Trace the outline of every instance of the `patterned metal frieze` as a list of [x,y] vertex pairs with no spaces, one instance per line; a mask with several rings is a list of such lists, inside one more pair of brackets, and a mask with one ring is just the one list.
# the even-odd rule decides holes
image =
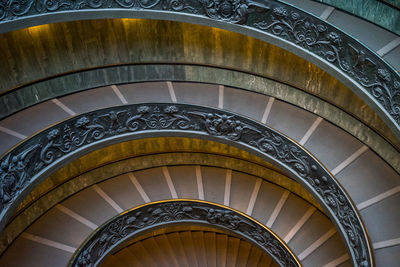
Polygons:
[[43,171],[54,168],[61,161],[73,156],[73,153],[97,143],[105,145],[117,138],[126,138],[130,135],[143,134],[154,135],[163,131],[165,135],[172,132],[185,135],[193,133],[225,140],[232,144],[244,145],[260,153],[290,172],[321,202],[334,222],[339,226],[339,230],[344,238],[356,266],[372,266],[372,260],[367,235],[361,220],[355,208],[350,199],[332,176],[322,165],[300,146],[278,132],[266,126],[240,116],[209,108],[188,105],[174,104],[148,104],[114,107],[83,114],[63,122],[40,133],[18,146],[0,160],[0,197],[1,223],[3,227],[12,210],[11,205],[16,206],[18,196],[23,192],[29,191],[31,183],[45,179],[40,175]]
[[256,222],[239,213],[221,206],[206,202],[182,200],[167,201],[158,202],[146,205],[115,217],[101,227],[87,240],[83,244],[75,253],[69,265],[76,267],[86,267],[97,266],[113,249],[123,245],[124,242],[140,234],[145,230],[166,226],[172,224],[198,224],[221,228],[250,240],[261,248],[273,258],[280,266],[291,267],[300,266],[296,258],[286,245],[267,229]]
[[396,72],[384,61],[359,42],[334,27],[314,16],[282,3],[270,0],[261,1],[243,0],[0,0],[0,23],[6,23],[11,21],[44,14],[80,10],[103,9],[158,10],[193,14],[224,22],[243,25],[266,32],[303,48],[339,69],[356,83],[373,102],[390,118],[400,132],[400,75]]

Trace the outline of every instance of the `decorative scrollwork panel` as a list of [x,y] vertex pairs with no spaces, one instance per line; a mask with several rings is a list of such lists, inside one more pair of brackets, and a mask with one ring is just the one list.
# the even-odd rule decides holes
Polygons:
[[398,130],[396,134],[400,137],[400,75],[379,57],[359,42],[327,23],[314,16],[282,3],[270,0],[259,1],[240,0],[108,0],[1,0],[0,5],[0,24],[35,16],[60,12],[73,12],[77,10],[89,10],[126,9],[139,11],[144,10],[157,10],[192,14],[219,21],[247,26],[249,28],[264,32],[285,40],[308,51],[338,69],[354,82],[358,88],[362,88],[361,97],[373,103],[390,125]]
[[331,174],[320,163],[301,147],[280,133],[266,126],[240,116],[213,109],[191,105],[173,104],[147,104],[115,107],[83,114],[63,122],[40,133],[18,146],[0,160],[0,201],[1,219],[0,224],[2,228],[20,200],[20,195],[26,194],[34,184],[44,179],[42,173],[47,170],[52,170],[63,161],[89,148],[94,144],[100,144],[106,146],[112,140],[146,134],[151,135],[163,133],[195,134],[206,137],[211,136],[234,145],[244,146],[262,155],[266,159],[280,165],[290,173],[312,193],[322,204],[333,221],[337,224],[353,258],[355,266],[372,266],[372,260],[370,247],[364,226],[355,208],[350,199]]
[[240,213],[216,204],[200,201],[178,200],[171,200],[152,203],[144,205],[117,216],[109,221],[98,229],[75,253],[69,265],[76,267],[87,267],[96,266],[115,248],[122,245],[126,241],[140,234],[145,230],[158,227],[166,227],[172,224],[200,224],[220,228],[244,237],[260,247],[282,266],[292,267],[297,266],[301,266],[295,256],[285,244],[264,226],[263,226]]

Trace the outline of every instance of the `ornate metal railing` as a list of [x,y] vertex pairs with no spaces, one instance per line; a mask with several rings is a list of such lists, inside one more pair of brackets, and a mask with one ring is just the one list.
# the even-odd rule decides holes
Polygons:
[[68,266],[87,267],[98,266],[112,251],[119,248],[126,242],[149,230],[183,224],[198,225],[203,225],[221,229],[245,238],[260,247],[263,251],[267,253],[281,266],[289,267],[302,266],[294,255],[286,245],[266,227],[241,213],[220,205],[202,201],[182,200],[172,200],[149,203],[126,212],[118,215],[97,229],[78,249],[74,254]]
[[355,266],[373,266],[372,254],[365,228],[355,207],[345,192],[326,168],[295,142],[276,131],[264,125],[234,114],[209,108],[191,105],[151,104],[114,107],[96,111],[74,117],[39,133],[18,146],[0,160],[0,225],[2,229],[18,205],[34,186],[38,184],[48,175],[67,161],[101,147],[124,140],[161,135],[170,135],[193,136],[215,139],[221,141],[247,149],[280,166],[299,182],[305,186],[312,195],[319,201],[338,228],[348,248]]
[[[75,14],[78,19],[85,18],[84,11],[110,11],[110,17],[115,17],[118,10],[126,10],[138,12],[161,11],[166,12],[173,16],[177,13],[187,14],[195,23],[199,23],[198,17],[202,17],[227,23],[247,26],[247,29],[251,29],[290,43],[302,49],[298,53],[303,55],[304,49],[328,65],[327,70],[343,76],[344,82],[374,108],[400,138],[400,75],[378,56],[360,43],[331,25],[310,14],[306,13],[286,4],[270,0],[224,0],[220,1],[212,0],[74,0],[6,0],[0,3],[0,28],[4,28],[9,24],[21,23],[21,27],[26,27],[25,20],[32,24],[37,19],[38,23],[43,23],[39,16],[47,15],[46,22],[52,22],[51,15],[62,16],[54,21],[71,20]],[[185,20],[182,16],[176,16],[175,20]],[[94,14],[89,12],[87,18],[91,18]]]

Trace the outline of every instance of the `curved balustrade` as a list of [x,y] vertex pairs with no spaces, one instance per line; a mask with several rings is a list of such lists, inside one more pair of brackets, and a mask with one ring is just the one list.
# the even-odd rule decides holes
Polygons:
[[70,20],[113,17],[141,17],[185,21],[193,23],[211,25],[216,27],[225,28],[276,43],[324,68],[329,72],[336,75],[370,105],[386,122],[400,138],[400,76],[393,69],[378,56],[363,45],[331,25],[309,14],[283,3],[272,1],[230,1],[159,0],[145,1],[141,0],[119,1],[102,0],[96,1],[89,0],[75,1],[30,1],[14,0],[0,5],[0,33],[29,25]]
[[220,205],[215,204],[202,201],[178,200],[166,201],[155,202],[143,205],[121,214],[113,218],[96,230],[74,254],[69,266],[98,266],[109,253],[131,239],[141,234],[150,228],[152,229],[174,225],[188,224],[195,225],[205,225],[223,229],[224,230],[244,237],[250,240],[261,248],[273,258],[278,263],[282,266],[302,266],[283,241],[267,228],[241,213]]
[[208,108],[189,105],[153,104],[135,105],[115,107],[83,114],[70,119],[41,132],[23,143],[4,156],[1,162],[1,185],[0,189],[1,203],[1,226],[3,227],[14,210],[31,189],[62,163],[97,148],[120,141],[148,135],[152,136],[163,135],[191,135],[225,141],[244,148],[262,156],[266,160],[274,162],[283,168],[302,184],[319,200],[338,227],[348,247],[355,265],[360,266],[371,266],[373,261],[370,247],[365,228],[353,204],[345,192],[326,168],[300,146],[278,132],[268,127],[237,115]]

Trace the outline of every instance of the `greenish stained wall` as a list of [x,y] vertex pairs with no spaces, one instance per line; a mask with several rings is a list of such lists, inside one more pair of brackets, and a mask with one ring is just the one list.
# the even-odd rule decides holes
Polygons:
[[[365,19],[389,30],[397,34],[400,34],[400,11],[381,2],[376,0],[313,0],[315,1],[324,3],[351,13]],[[400,0],[385,0],[388,2],[392,3],[393,5],[400,6]]]

